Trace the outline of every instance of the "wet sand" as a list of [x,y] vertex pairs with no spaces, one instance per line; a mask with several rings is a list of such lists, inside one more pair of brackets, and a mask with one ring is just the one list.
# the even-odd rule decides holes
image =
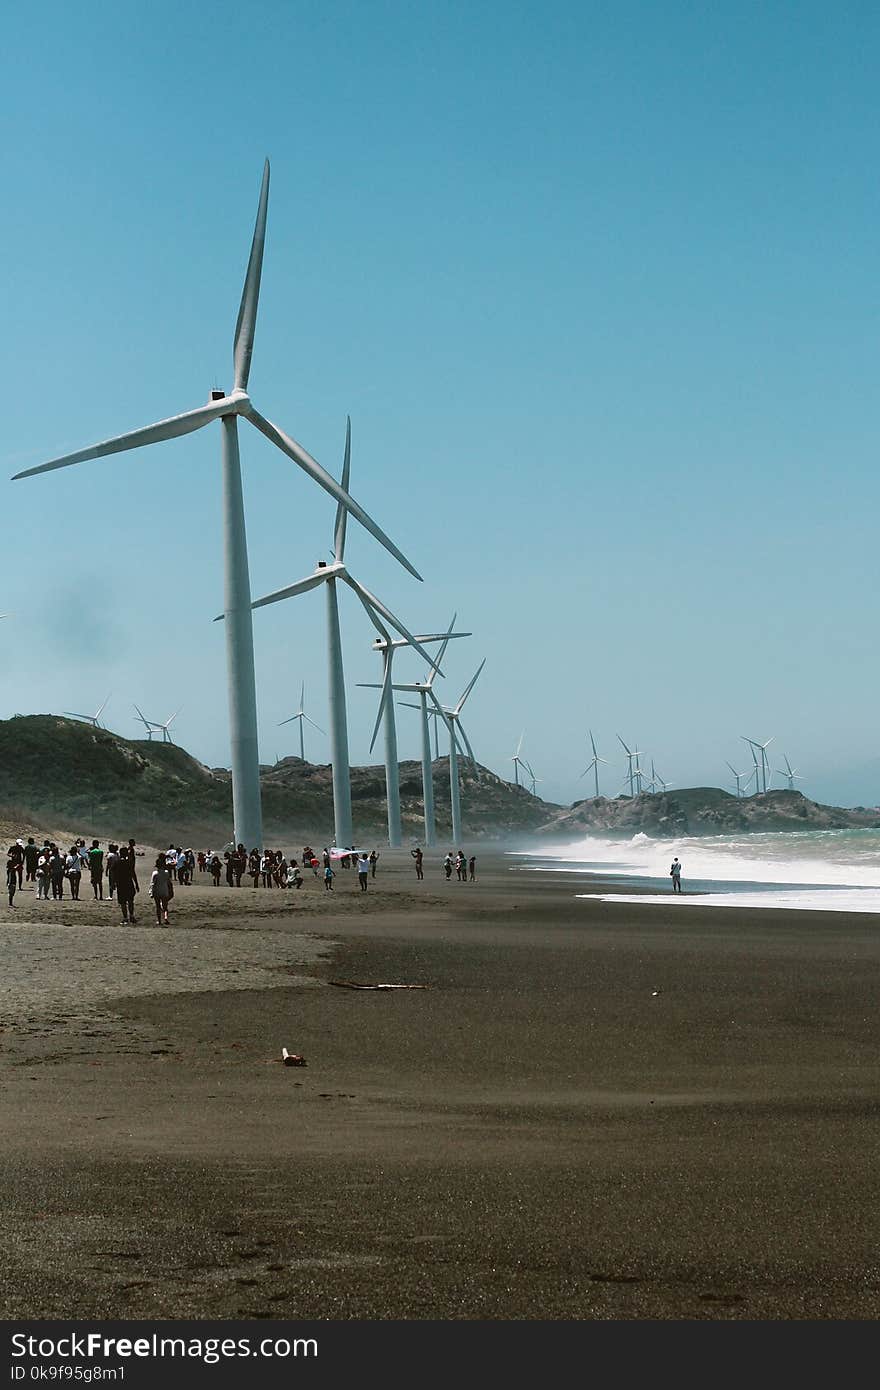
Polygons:
[[[301,893],[202,886],[177,890],[170,929],[147,926],[152,904],[141,894],[137,926],[120,927],[115,906],[90,903],[37,904],[29,891],[0,913],[0,1106],[4,1275],[0,1303],[3,1318],[874,1319],[880,1310],[880,1054],[876,1000],[880,975],[880,920],[869,916],[577,901],[582,882],[569,874],[530,875],[481,850],[476,884],[445,883],[436,854],[417,884],[408,854],[385,851],[367,895],[341,870],[332,896],[309,876]],[[350,991],[328,981],[429,984],[428,990]],[[306,1056],[307,1068],[281,1066],[281,1046]]]

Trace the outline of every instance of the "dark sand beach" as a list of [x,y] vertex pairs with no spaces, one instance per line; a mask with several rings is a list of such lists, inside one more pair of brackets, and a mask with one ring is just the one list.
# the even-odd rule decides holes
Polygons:
[[[171,929],[156,929],[142,892],[137,927],[120,927],[115,907],[91,903],[38,904],[24,891],[14,912],[0,911],[3,957],[0,1077],[4,1318],[557,1319],[874,1319],[880,1311],[880,1085],[880,921],[870,916],[577,901],[574,876],[517,873],[500,853],[479,851],[477,883],[445,882],[436,852],[418,884],[407,852],[385,852],[367,895],[341,870],[332,896],[309,876],[301,893],[197,886],[176,891]],[[428,990],[352,991],[329,981],[428,984]],[[282,1046],[307,1057],[305,1068],[281,1066]]]

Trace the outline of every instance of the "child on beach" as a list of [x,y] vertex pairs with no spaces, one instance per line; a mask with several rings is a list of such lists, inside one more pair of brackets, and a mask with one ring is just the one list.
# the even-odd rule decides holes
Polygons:
[[324,884],[325,890],[332,891],[333,887],[332,881],[335,875],[328,861],[324,869]]

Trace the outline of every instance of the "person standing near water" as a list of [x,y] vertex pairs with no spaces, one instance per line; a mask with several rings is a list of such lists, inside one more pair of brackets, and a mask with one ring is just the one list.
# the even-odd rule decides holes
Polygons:
[[670,874],[672,878],[672,886],[673,892],[681,892],[681,871],[682,867],[680,862],[676,855],[673,861],[670,870]]
[[423,867],[423,852],[419,846],[410,851],[415,863],[417,880],[421,880],[424,878]]

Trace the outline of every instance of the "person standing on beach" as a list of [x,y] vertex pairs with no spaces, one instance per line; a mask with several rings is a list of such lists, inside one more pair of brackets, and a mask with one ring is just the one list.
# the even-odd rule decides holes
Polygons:
[[136,876],[134,870],[134,864],[127,847],[123,847],[119,854],[115,869],[115,886],[117,899],[122,915],[122,924],[135,923],[134,912],[134,897],[136,889]]
[[7,881],[8,901],[10,909],[14,907],[14,901],[13,901],[18,884],[17,873],[17,864],[12,853],[12,848],[10,848],[7,858],[7,873],[6,877]]
[[39,857],[39,851],[36,845],[33,837],[29,837],[24,849],[25,867],[26,871],[25,878],[25,882],[36,882],[36,870]]
[[444,860],[444,870],[446,879],[450,881],[453,868],[453,856],[451,851],[449,851]]
[[471,856],[468,862],[469,868],[469,882],[475,882],[475,872],[476,858],[475,856]]
[[151,875],[150,894],[153,898],[157,917],[157,925],[164,926],[169,926],[168,909],[168,903],[173,894],[173,887],[171,875],[165,855],[161,854],[157,857],[155,867]]
[[328,862],[324,869],[324,884],[325,890],[332,891],[333,887],[333,882],[334,872],[329,862]]
[[357,869],[359,884],[361,891],[366,892],[368,888],[368,880],[370,869],[370,860],[365,851],[362,851],[357,861]]
[[670,873],[672,880],[672,886],[673,892],[681,892],[681,872],[682,866],[676,855],[673,861],[670,869]]
[[65,862],[56,846],[53,846],[49,861],[49,869],[53,900],[63,900],[63,887],[65,872]]
[[11,846],[9,852],[12,857],[17,877],[17,885],[18,889],[22,889],[22,881],[24,869],[24,861],[25,855],[23,839],[18,838],[15,843]]
[[48,848],[44,848],[44,850],[39,856],[36,870],[37,898],[48,900],[49,896],[50,872],[50,857]]
[[90,877],[95,900],[103,900],[103,867],[104,855],[98,840],[94,839],[88,854],[88,859],[90,871]]
[[116,870],[119,860],[119,852],[118,845],[111,843],[108,846],[108,852],[106,860],[106,865],[108,888],[108,895],[112,900],[115,890],[115,880]]
[[411,850],[411,856],[414,857],[417,880],[421,880],[424,878],[423,867],[423,853],[420,847]]
[[72,900],[78,900],[82,869],[81,862],[77,846],[72,846],[65,860],[65,872],[70,885]]
[[370,854],[369,859],[371,873],[371,877],[375,879],[377,862],[378,862],[379,854],[377,850],[373,849]]

